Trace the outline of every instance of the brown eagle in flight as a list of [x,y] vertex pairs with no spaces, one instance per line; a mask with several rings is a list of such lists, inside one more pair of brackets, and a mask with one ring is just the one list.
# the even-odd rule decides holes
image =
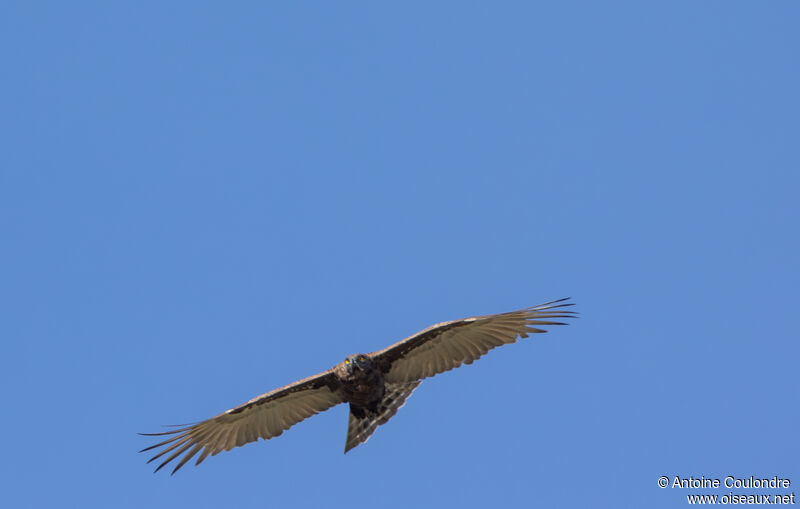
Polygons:
[[341,403],[349,403],[350,411],[345,453],[368,439],[379,425],[385,424],[402,406],[423,379],[475,361],[494,347],[516,342],[517,337],[525,338],[530,333],[545,333],[539,326],[564,324],[553,319],[574,317],[576,313],[563,309],[574,304],[561,299],[537,306],[500,314],[473,317],[436,324],[389,347],[372,353],[351,355],[329,370],[256,397],[245,403],[199,423],[162,433],[142,434],[149,436],[169,436],[168,439],[146,448],[142,452],[163,447],[148,463],[168,454],[155,471],[183,455],[173,470],[173,474],[198,453],[196,465],[208,457],[257,440],[275,438],[300,421]]

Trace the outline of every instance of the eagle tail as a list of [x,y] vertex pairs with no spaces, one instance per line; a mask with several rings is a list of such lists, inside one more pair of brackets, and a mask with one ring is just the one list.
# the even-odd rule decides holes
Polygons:
[[358,445],[367,441],[379,425],[385,424],[404,404],[406,400],[422,381],[415,381],[406,383],[386,383],[384,398],[378,403],[376,411],[364,407],[354,406],[351,402],[345,453]]

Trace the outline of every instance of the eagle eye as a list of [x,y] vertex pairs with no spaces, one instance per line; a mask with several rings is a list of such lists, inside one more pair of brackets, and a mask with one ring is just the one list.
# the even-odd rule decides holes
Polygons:
[[345,364],[349,364],[350,362],[350,360],[349,359],[345,359]]

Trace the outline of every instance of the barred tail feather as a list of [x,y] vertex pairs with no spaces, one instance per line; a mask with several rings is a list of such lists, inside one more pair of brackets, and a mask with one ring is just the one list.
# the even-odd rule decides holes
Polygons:
[[422,381],[416,381],[405,383],[386,383],[385,395],[377,407],[377,412],[361,407],[354,407],[351,402],[345,453],[360,444],[366,442],[378,426],[385,424],[404,405],[406,400]]

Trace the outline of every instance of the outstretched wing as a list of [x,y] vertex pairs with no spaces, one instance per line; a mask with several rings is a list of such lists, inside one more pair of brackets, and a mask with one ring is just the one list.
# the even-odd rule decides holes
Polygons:
[[207,420],[185,427],[166,432],[142,434],[148,436],[171,436],[170,438],[140,451],[144,452],[161,447],[165,447],[147,462],[149,463],[167,454],[172,453],[158,465],[156,472],[176,458],[185,453],[172,472],[173,474],[195,455],[202,450],[195,464],[199,465],[206,457],[261,439],[268,439],[278,436],[295,424],[344,401],[336,376],[329,370],[259,396],[245,403]]
[[574,317],[575,313],[563,309],[574,304],[562,299],[529,308],[500,314],[474,317],[436,324],[387,348],[370,354],[382,369],[386,381],[392,383],[405,383],[426,378],[477,360],[491,349],[504,344],[514,343],[518,337],[526,338],[529,333],[545,333],[539,326],[565,324],[553,319]]

